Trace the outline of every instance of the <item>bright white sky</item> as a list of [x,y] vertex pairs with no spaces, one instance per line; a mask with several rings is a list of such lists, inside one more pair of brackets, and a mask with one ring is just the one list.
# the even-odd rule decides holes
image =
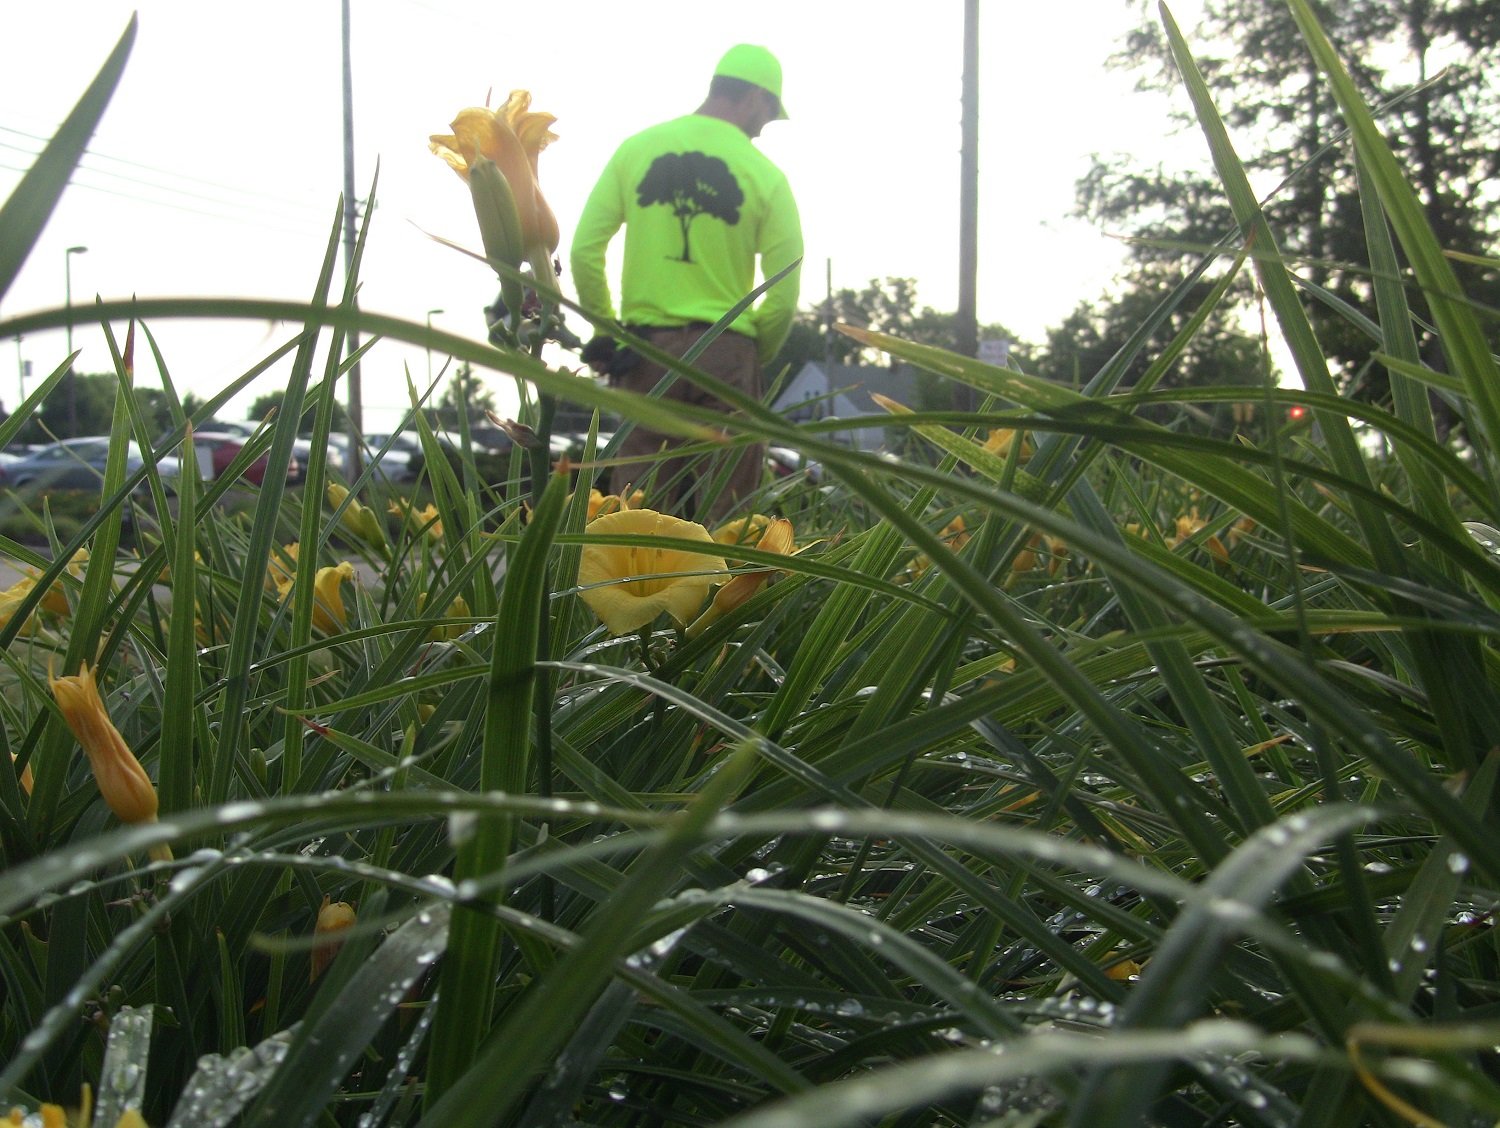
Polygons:
[[[541,155],[541,185],[562,225],[564,251],[585,195],[617,142],[632,131],[697,107],[717,57],[735,41],[763,42],[782,58],[790,120],[768,127],[760,143],[792,179],[805,229],[804,306],[823,295],[828,261],[835,287],[861,287],[873,277],[914,276],[922,305],[956,307],[962,0],[760,0],[752,5],[682,0],[549,0],[548,4],[466,0],[361,0],[352,6],[356,192],[364,196],[380,163],[379,201],[362,271],[362,306],[420,322],[480,338],[483,309],[498,289],[487,268],[426,239],[424,229],[476,247],[479,239],[465,187],[426,147],[460,108],[527,87],[560,138]],[[89,247],[71,259],[74,306],[102,297],[194,295],[309,297],[343,183],[339,3],[334,0],[265,0],[240,6],[192,0],[57,0],[45,4],[6,0],[0,7],[0,198],[6,197],[97,70],[135,9],[141,18],[134,54],[80,171],[0,309],[0,317],[64,304],[66,247]],[[1163,99],[1134,94],[1130,77],[1103,68],[1137,9],[1129,0],[1057,0],[1049,4],[991,2],[981,5],[979,315],[1036,342],[1078,303],[1101,295],[1123,260],[1117,241],[1067,216],[1090,154],[1131,153],[1146,163],[1198,148],[1195,137],[1174,136]],[[168,323],[152,325],[179,390],[211,394],[289,337],[288,325]],[[404,369],[425,378],[424,351],[382,344],[362,364],[367,430],[393,423],[405,403]],[[14,406],[21,358],[40,376],[65,356],[62,332],[0,341],[0,400]],[[84,310],[73,336],[83,372],[109,369],[103,335]],[[1183,0],[1173,8],[1186,29],[1198,2]],[[271,371],[250,395],[276,387],[286,373]],[[503,406],[512,400],[505,377],[491,380]],[[157,382],[143,355],[136,364],[143,384]]]

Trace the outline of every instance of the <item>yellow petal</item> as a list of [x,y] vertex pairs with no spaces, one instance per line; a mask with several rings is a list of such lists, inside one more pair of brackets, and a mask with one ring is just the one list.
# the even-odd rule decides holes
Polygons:
[[313,625],[326,633],[334,633],[347,627],[347,615],[340,591],[342,583],[355,577],[355,572],[352,564],[346,561],[337,565],[318,569],[314,581],[314,592]]
[[648,625],[664,611],[680,624],[689,623],[699,610],[712,583],[725,571],[724,559],[666,546],[651,546],[650,538],[664,537],[714,543],[704,526],[650,510],[622,510],[602,515],[588,525],[588,534],[629,535],[644,538],[640,545],[585,544],[581,553],[578,577],[581,597],[613,634],[622,635]]

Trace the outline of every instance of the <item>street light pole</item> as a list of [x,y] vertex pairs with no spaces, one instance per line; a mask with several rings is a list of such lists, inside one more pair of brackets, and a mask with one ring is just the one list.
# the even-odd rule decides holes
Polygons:
[[76,375],[73,371],[72,362],[73,349],[72,338],[73,323],[71,293],[71,258],[76,254],[88,253],[88,246],[73,246],[65,250],[65,301],[67,314],[66,333],[67,351],[69,355],[68,386],[68,411],[70,438],[78,435],[78,412]]
[[72,333],[73,327],[71,293],[71,257],[76,254],[88,253],[87,246],[74,246],[66,249],[65,254],[65,300],[67,312],[67,352],[71,355],[73,350],[72,343]]
[[427,371],[429,387],[431,386],[433,377],[432,366],[431,334],[432,328],[432,316],[446,312],[440,308],[427,311],[426,318],[426,324],[428,337],[427,342]]

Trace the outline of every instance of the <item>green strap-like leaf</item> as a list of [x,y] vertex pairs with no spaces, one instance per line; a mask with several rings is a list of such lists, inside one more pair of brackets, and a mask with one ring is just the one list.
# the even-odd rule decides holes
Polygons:
[[0,210],[0,232],[5,232],[0,244],[0,297],[8,290],[49,220],[116,88],[134,43],[137,21],[133,15],[119,41],[87,90]]

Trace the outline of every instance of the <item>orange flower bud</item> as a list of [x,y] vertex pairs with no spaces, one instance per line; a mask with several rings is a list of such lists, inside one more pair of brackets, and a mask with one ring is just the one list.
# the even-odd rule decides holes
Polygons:
[[[77,676],[49,677],[49,684],[63,718],[85,752],[102,797],[122,823],[133,824],[155,822],[158,805],[157,793],[150,779],[108,715],[98,689],[94,670],[84,663]],[[152,856],[160,860],[171,859],[169,847],[161,846],[152,849]]]

